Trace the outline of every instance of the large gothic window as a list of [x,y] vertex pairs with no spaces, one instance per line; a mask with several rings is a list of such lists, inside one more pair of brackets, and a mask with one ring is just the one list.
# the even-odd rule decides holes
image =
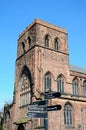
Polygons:
[[78,95],[78,80],[75,78],[72,83],[73,95]]
[[31,89],[30,76],[27,69],[25,69],[22,74],[20,80],[20,106],[24,106],[30,104],[31,100]]
[[83,95],[86,96],[86,81],[84,81],[83,84]]
[[65,105],[64,112],[64,124],[67,126],[72,126],[73,124],[73,114],[71,105],[69,103]]
[[64,91],[64,80],[62,76],[59,76],[57,79],[57,88],[58,92],[59,92],[63,93]]
[[51,74],[49,73],[47,73],[44,78],[44,88],[45,90],[44,91],[46,92],[51,90]]

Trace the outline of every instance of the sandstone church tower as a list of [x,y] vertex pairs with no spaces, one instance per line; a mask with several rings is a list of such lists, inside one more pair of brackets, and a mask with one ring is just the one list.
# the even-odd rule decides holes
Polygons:
[[[32,130],[36,129],[47,130],[85,130],[86,126],[85,121],[86,123],[86,69],[83,69],[79,67],[69,65],[68,41],[68,35],[66,30],[62,28],[56,26],[40,20],[39,19],[35,19],[19,36],[18,41],[17,56],[16,63],[15,78],[14,95],[14,99],[13,104],[10,105],[5,108],[6,111],[4,115],[4,130]],[[39,118],[35,119],[27,117],[28,107],[31,104],[35,101],[40,100],[44,100],[44,96],[40,94],[46,92],[58,92],[62,93],[60,98],[51,99],[48,101],[48,105],[52,105],[61,104],[62,108],[60,111],[54,111],[48,112],[48,120]],[[47,123],[47,127],[46,129],[46,125]]]

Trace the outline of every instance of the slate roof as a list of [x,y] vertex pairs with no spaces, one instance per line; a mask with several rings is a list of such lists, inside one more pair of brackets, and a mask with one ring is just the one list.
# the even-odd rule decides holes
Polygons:
[[86,68],[78,67],[79,66],[70,65],[70,70],[73,71],[81,73],[86,74]]

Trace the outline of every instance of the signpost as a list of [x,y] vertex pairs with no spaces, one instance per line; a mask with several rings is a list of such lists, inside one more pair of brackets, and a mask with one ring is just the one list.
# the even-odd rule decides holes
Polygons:
[[61,96],[61,93],[59,92],[52,92],[54,93],[49,93],[45,94],[45,100],[36,101],[34,102],[30,105],[28,107],[29,112],[27,114],[28,117],[31,118],[48,118],[48,113],[46,112],[50,111],[61,110],[62,106],[61,108],[61,105],[56,105],[48,106],[48,99],[51,99],[56,98]]

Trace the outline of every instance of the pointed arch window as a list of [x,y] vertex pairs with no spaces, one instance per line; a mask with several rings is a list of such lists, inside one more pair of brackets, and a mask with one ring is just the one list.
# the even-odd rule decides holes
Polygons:
[[86,81],[84,81],[83,84],[83,95],[86,96]]
[[25,51],[25,44],[26,43],[22,42],[22,47],[24,53]]
[[30,73],[26,67],[25,67],[23,72],[20,78],[20,106],[25,106],[31,103],[31,91],[32,93],[31,88],[32,88],[31,83],[31,77]]
[[51,90],[51,77],[50,73],[49,73],[45,75],[44,80],[44,91],[46,92]]
[[72,126],[73,124],[73,115],[72,108],[70,104],[66,104],[64,110],[64,124],[67,126]]
[[58,38],[55,38],[54,41],[54,49],[57,50],[58,50]]
[[78,80],[76,79],[74,79],[72,83],[73,95],[78,95]]
[[57,88],[58,92],[59,92],[63,93],[64,91],[64,80],[62,76],[59,76],[57,79]]
[[49,47],[49,36],[47,34],[45,37],[45,46],[48,47]]
[[27,40],[28,40],[29,47],[31,44],[31,40],[30,35]]

